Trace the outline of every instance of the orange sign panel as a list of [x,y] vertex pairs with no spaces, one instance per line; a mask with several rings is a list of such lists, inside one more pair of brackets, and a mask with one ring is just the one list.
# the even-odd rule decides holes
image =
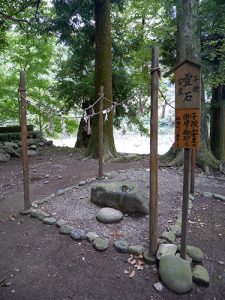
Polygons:
[[175,143],[176,147],[181,148],[183,148],[198,149],[200,145],[200,109],[176,109],[175,114]]
[[200,118],[201,96],[201,78],[200,65],[190,61],[186,60],[175,68],[175,145],[179,148],[183,148],[198,149],[200,145]]

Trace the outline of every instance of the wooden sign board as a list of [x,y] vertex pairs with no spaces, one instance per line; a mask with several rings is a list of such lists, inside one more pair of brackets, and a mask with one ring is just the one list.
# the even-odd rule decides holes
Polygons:
[[200,143],[200,118],[201,96],[201,88],[200,65],[194,63],[190,61],[186,60],[175,68],[175,145],[179,148],[199,149]]

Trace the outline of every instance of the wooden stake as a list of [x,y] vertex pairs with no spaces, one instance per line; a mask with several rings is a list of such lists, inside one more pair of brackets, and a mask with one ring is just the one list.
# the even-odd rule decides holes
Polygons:
[[25,78],[25,73],[24,71],[20,71],[20,89],[19,87],[21,103],[20,105],[21,109],[21,130],[22,150],[22,154],[23,170],[23,174],[24,194],[24,204],[25,210],[30,208],[30,201],[29,180],[29,172],[28,159],[27,148],[28,150],[27,143],[27,130],[26,109],[26,99]]
[[193,194],[194,194],[195,190],[195,165],[196,157],[196,153],[195,149],[192,149],[191,154],[191,176],[190,189],[190,193]]
[[158,231],[157,226],[158,220],[158,98],[159,76],[159,50],[156,46],[152,50],[152,65],[151,88],[151,112],[150,135],[150,190],[149,213],[149,237],[150,243],[149,252],[150,256],[155,256],[158,248],[157,242],[158,238]]
[[[98,174],[99,178],[102,178],[103,176],[103,129],[104,125],[103,118],[103,97],[102,97],[99,102],[99,170]],[[100,88],[100,96],[103,96],[104,94],[104,88],[102,85]]]
[[186,249],[187,231],[188,213],[189,201],[189,197],[190,177],[190,154],[191,150],[186,148],[184,150],[184,168],[183,187],[183,196],[182,215],[182,221],[181,240],[181,252],[180,257],[184,259],[186,259]]

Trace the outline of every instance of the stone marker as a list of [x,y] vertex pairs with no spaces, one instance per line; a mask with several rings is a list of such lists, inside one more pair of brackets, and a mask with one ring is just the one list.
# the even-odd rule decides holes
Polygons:
[[181,294],[181,293],[185,293],[191,290],[192,286],[192,274],[190,264],[184,260],[176,256],[163,256],[160,260],[159,268],[159,272],[161,279],[165,284],[168,288],[174,292]]
[[133,213],[148,214],[148,198],[135,184],[131,184],[126,182],[114,182],[112,183],[98,183],[94,185],[91,190],[91,200],[92,202],[101,206],[106,206],[114,208],[119,210],[125,213]]
[[123,217],[123,213],[122,213],[118,210],[117,210],[113,208],[107,207],[99,210],[96,216],[97,220],[103,223],[115,223],[121,221]]

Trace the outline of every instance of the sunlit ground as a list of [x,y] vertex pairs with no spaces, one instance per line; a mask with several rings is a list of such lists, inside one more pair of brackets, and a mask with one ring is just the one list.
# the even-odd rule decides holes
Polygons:
[[[140,135],[136,133],[128,132],[126,134],[122,134],[121,131],[115,130],[114,132],[114,136],[116,148],[118,152],[146,154],[150,153],[150,138]],[[174,129],[169,127],[165,128],[166,127],[159,129],[158,144],[158,154],[162,154],[166,153],[174,142]],[[65,146],[73,148],[75,144],[76,140],[76,133],[75,136],[68,136],[64,135],[59,139],[53,139],[54,146]]]

